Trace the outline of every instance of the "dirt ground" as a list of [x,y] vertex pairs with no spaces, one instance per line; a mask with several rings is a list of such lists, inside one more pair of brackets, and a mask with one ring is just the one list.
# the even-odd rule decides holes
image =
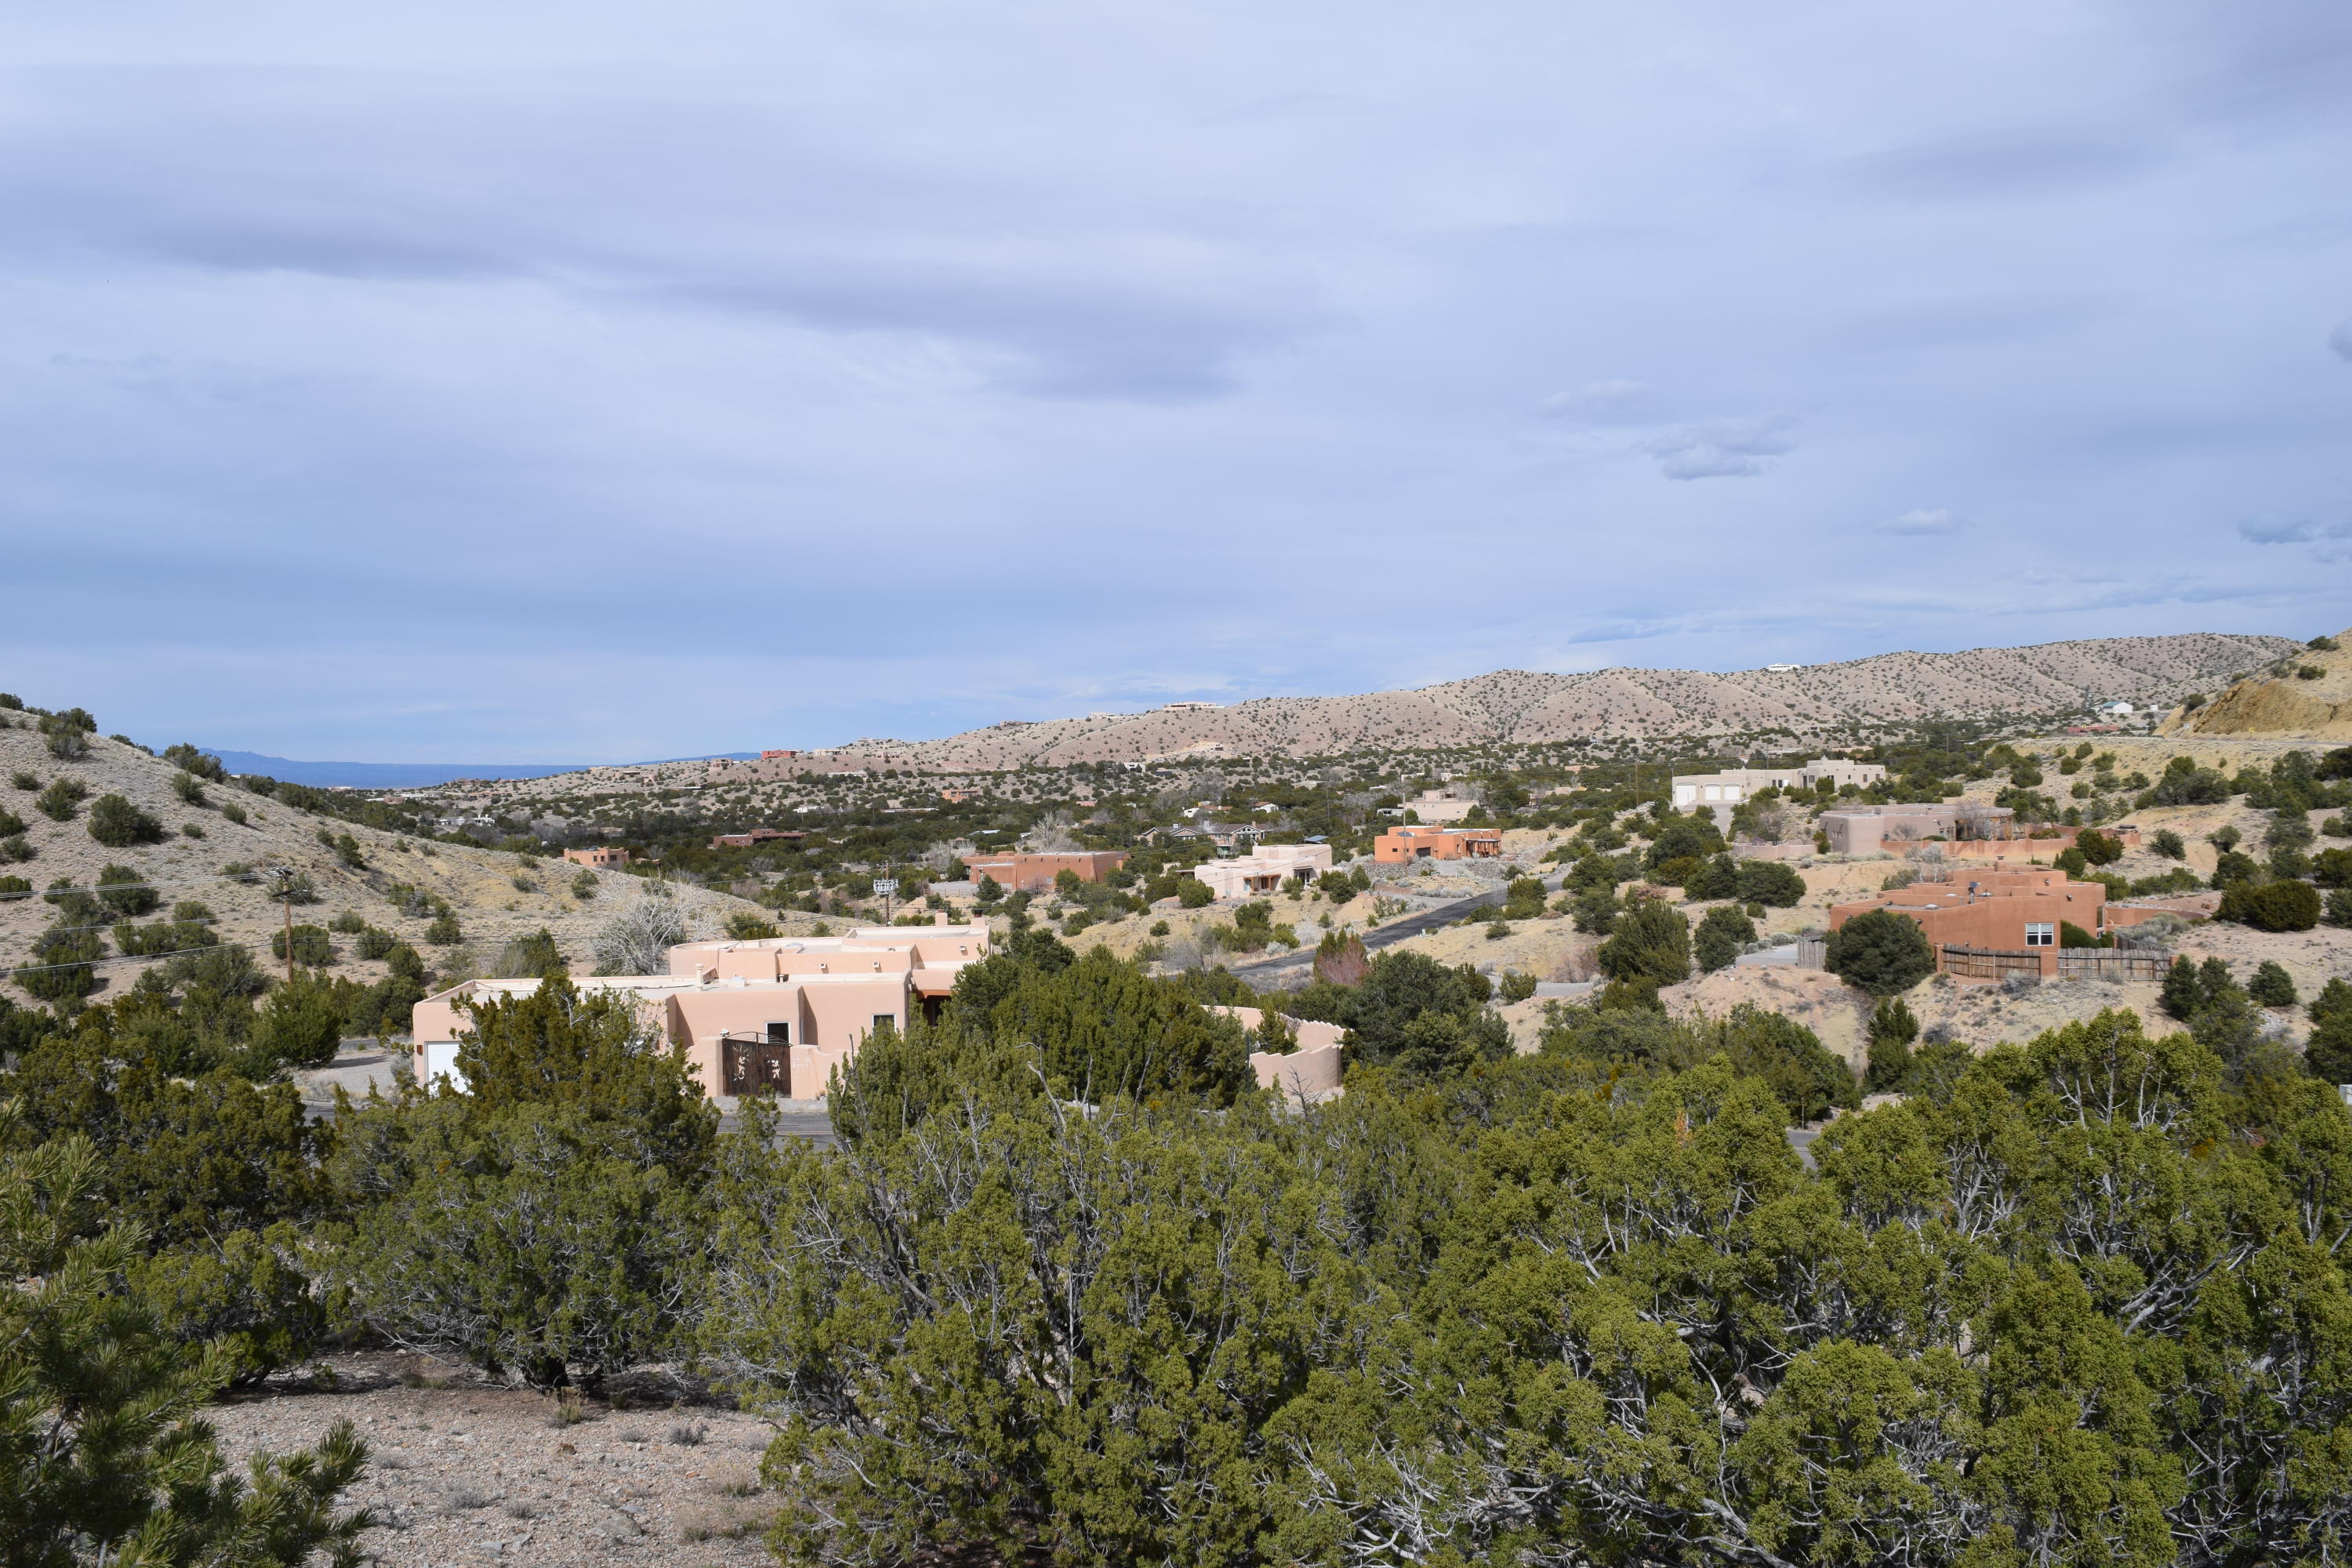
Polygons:
[[619,1563],[648,1568],[741,1568],[773,1562],[761,1538],[775,1504],[759,1487],[759,1464],[772,1431],[757,1416],[706,1407],[619,1409],[589,1401],[568,1421],[554,1400],[529,1392],[483,1385],[461,1370],[422,1356],[370,1353],[331,1357],[335,1388],[295,1387],[236,1397],[207,1412],[233,1463],[257,1450],[282,1451],[316,1442],[337,1420],[352,1420],[371,1452],[363,1475],[344,1503],[371,1507],[381,1522],[362,1537],[362,1548],[382,1568],[440,1568],[494,1563],[563,1565]]

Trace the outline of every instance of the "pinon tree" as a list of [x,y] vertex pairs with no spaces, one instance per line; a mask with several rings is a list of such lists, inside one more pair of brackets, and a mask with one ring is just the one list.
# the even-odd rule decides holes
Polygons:
[[164,1334],[128,1280],[142,1268],[142,1235],[135,1224],[103,1225],[95,1193],[98,1154],[76,1138],[26,1148],[13,1115],[0,1110],[0,1267],[16,1284],[0,1293],[0,1560],[13,1568],[74,1568],[97,1563],[174,1568],[289,1568],[322,1559],[344,1568],[359,1563],[358,1535],[373,1521],[364,1510],[338,1513],[336,1500],[356,1480],[367,1454],[349,1422],[339,1422],[316,1448],[257,1459],[246,1477],[230,1468],[200,1410],[238,1372],[238,1357],[226,1347],[191,1348]]

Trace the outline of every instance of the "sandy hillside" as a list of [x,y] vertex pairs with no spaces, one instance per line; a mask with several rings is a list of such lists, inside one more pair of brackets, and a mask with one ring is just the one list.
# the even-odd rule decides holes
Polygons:
[[1570,675],[1508,670],[1418,689],[1341,697],[1263,699],[1225,707],[1002,723],[932,742],[863,741],[835,750],[884,764],[942,771],[1225,755],[1317,755],[1374,748],[1414,749],[1503,742],[1544,742],[1601,737],[1699,735],[1781,727],[1800,732],[1857,722],[2071,710],[2108,700],[2171,703],[2275,659],[2297,645],[2275,636],[2189,635],[2098,639],[1946,654],[1900,652],[1784,671],[1606,670]]
[[2271,668],[2237,683],[2193,712],[2171,714],[2163,727],[2165,734],[2200,737],[2292,737],[2340,743],[2352,741],[2352,628],[2333,638],[2339,646],[2332,650],[2298,649],[2284,652]]
[[[123,742],[92,736],[88,758],[66,763],[49,756],[43,735],[28,728],[0,730],[0,805],[26,823],[34,859],[0,868],[44,889],[61,878],[88,888],[107,864],[131,867],[159,889],[164,903],[142,921],[166,920],[177,900],[199,901],[215,914],[220,941],[247,943],[264,963],[283,908],[269,897],[267,872],[282,865],[310,878],[319,901],[295,909],[295,920],[322,925],[345,909],[415,944],[437,973],[469,956],[485,962],[510,939],[547,928],[568,955],[584,963],[593,931],[625,903],[642,895],[640,879],[617,872],[596,873],[594,895],[583,901],[572,890],[580,868],[547,857],[528,865],[515,855],[411,839],[311,814],[225,785],[206,784],[205,805],[184,804],[171,787],[176,768]],[[109,793],[120,794],[163,823],[166,836],[161,844],[108,849],[89,836],[89,805]],[[0,903],[0,964],[23,963],[35,936],[57,912],[36,896]],[[460,947],[433,946],[424,940],[430,915],[407,913],[397,896],[402,884],[445,899],[457,915],[465,940]],[[691,929],[715,936],[728,913],[756,908],[730,895],[680,886],[673,893]],[[71,778],[89,792],[68,822],[54,822],[35,808],[36,793],[9,782],[19,773],[44,787],[58,777]],[[337,937],[335,972],[362,980],[381,977],[384,965],[353,957],[349,938]],[[364,864],[350,868],[316,837],[321,828],[356,840]],[[97,999],[131,982],[142,964],[117,958],[100,966],[109,984]],[[230,822],[220,808],[234,802],[248,814],[245,826]],[[262,874],[248,881],[223,869],[239,864]]]

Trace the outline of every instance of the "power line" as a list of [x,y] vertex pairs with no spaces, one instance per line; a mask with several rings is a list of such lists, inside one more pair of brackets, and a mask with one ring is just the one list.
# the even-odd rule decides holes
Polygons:
[[115,955],[53,964],[13,966],[9,973],[16,975],[67,969],[91,967],[104,963],[160,962],[166,959],[236,947],[243,947],[243,943],[217,943],[207,947],[176,950],[171,953],[138,955]]

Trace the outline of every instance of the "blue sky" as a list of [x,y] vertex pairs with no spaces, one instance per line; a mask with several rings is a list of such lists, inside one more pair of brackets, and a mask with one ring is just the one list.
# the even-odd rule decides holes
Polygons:
[[944,732],[1006,717],[1419,684],[1506,668],[1706,667],[2185,629],[2317,633],[2352,617],[2352,11],[2337,4],[2010,3],[1971,6],[1213,4],[472,5],[36,4],[0,18],[0,686],[145,738],[358,760],[592,761]]

